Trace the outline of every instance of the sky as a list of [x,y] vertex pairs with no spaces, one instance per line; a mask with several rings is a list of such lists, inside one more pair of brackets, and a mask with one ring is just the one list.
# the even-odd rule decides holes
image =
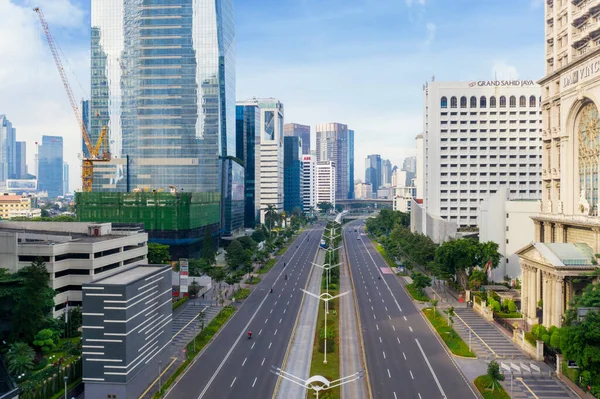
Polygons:
[[[355,130],[355,178],[364,180],[364,157],[376,153],[400,167],[405,157],[415,155],[415,136],[422,131],[423,84],[433,78],[437,81],[504,79],[541,79],[544,69],[544,29],[543,0],[234,0],[237,48],[237,100],[255,97],[275,97],[285,105],[285,123],[300,123],[312,126],[313,146],[315,126],[320,123],[340,122]],[[71,190],[81,187],[79,155],[81,151],[80,133],[37,17],[32,7],[41,6],[64,56],[66,69],[76,98],[89,97],[90,0],[0,0],[0,114],[5,114],[17,130],[17,141],[27,141],[28,165],[33,174],[35,143],[44,135],[63,135],[65,144],[64,157],[70,168]]]

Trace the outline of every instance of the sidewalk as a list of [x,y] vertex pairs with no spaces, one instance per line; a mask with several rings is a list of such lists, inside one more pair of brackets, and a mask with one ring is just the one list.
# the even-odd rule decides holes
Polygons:
[[[296,324],[292,333],[292,338],[282,365],[282,369],[287,372],[302,379],[306,379],[310,377],[310,370],[318,309],[320,302],[317,298],[304,294],[299,314]],[[306,397],[306,389],[298,385],[280,377],[274,393],[273,398],[281,399],[296,398],[302,398]],[[320,292],[323,268],[313,267],[311,273],[307,291],[312,292]],[[323,264],[325,256],[325,251],[320,251],[317,260],[317,264]]]

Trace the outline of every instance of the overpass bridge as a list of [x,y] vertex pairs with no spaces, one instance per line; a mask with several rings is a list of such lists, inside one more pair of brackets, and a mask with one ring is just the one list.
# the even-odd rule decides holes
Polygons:
[[346,211],[354,208],[363,208],[367,207],[376,208],[393,208],[393,199],[343,199],[341,200],[336,200],[336,205],[342,205]]

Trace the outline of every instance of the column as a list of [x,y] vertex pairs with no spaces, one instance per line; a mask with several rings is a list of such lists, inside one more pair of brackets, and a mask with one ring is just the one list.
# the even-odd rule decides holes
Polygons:
[[529,298],[527,311],[529,319],[533,321],[532,324],[535,324],[536,317],[537,313],[536,311],[539,292],[536,288],[537,288],[538,277],[539,269],[530,266],[529,275],[529,283],[528,292]]
[[594,253],[599,253],[600,251],[599,247],[600,233],[600,228],[596,227],[595,226],[592,230],[594,234],[594,248],[593,246]]
[[564,277],[560,276],[555,276],[555,286],[554,295],[555,299],[554,304],[555,304],[554,313],[555,316],[554,321],[554,325],[561,328],[562,322],[562,317],[564,310],[564,305],[563,307],[564,301],[563,293],[564,281]]
[[530,267],[528,265],[522,264],[522,271],[521,294],[521,311],[523,315],[524,320],[527,320],[528,311],[529,307],[529,294],[528,285],[529,287],[531,277],[529,275],[529,271]]
[[536,306],[537,308],[537,303],[541,298],[541,288],[542,282],[541,284],[542,276],[542,272],[539,268],[536,270],[535,289],[535,294],[536,292],[535,298]]
[[553,242],[552,235],[552,223],[548,222],[544,222],[544,242],[547,243],[551,243]]
[[544,313],[549,315],[549,326],[555,325],[555,310],[556,306],[555,301],[555,275],[548,272],[548,285],[547,283],[549,302],[548,313]]
[[551,322],[550,317],[551,313],[549,312],[550,308],[549,285],[547,272],[541,272],[542,283],[542,292],[543,310],[542,314],[543,324],[546,327],[550,327]]
[[534,220],[534,242],[540,242],[541,240],[541,231],[542,225],[540,221],[538,220]]
[[559,243],[563,243],[565,242],[564,237],[564,224],[560,223],[555,223],[556,242]]

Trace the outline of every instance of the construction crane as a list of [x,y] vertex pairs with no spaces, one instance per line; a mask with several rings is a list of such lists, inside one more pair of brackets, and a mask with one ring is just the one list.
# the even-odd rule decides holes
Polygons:
[[33,9],[37,14],[46,37],[57,68],[73,111],[80,127],[84,142],[89,154],[89,156],[82,159],[82,186],[83,192],[92,192],[94,162],[105,162],[110,161],[111,157],[107,140],[107,131],[106,126],[103,127],[95,145],[93,145],[90,136],[84,123],[68,80],[60,58],[56,48],[56,45],[48,24],[40,8],[37,7]]

